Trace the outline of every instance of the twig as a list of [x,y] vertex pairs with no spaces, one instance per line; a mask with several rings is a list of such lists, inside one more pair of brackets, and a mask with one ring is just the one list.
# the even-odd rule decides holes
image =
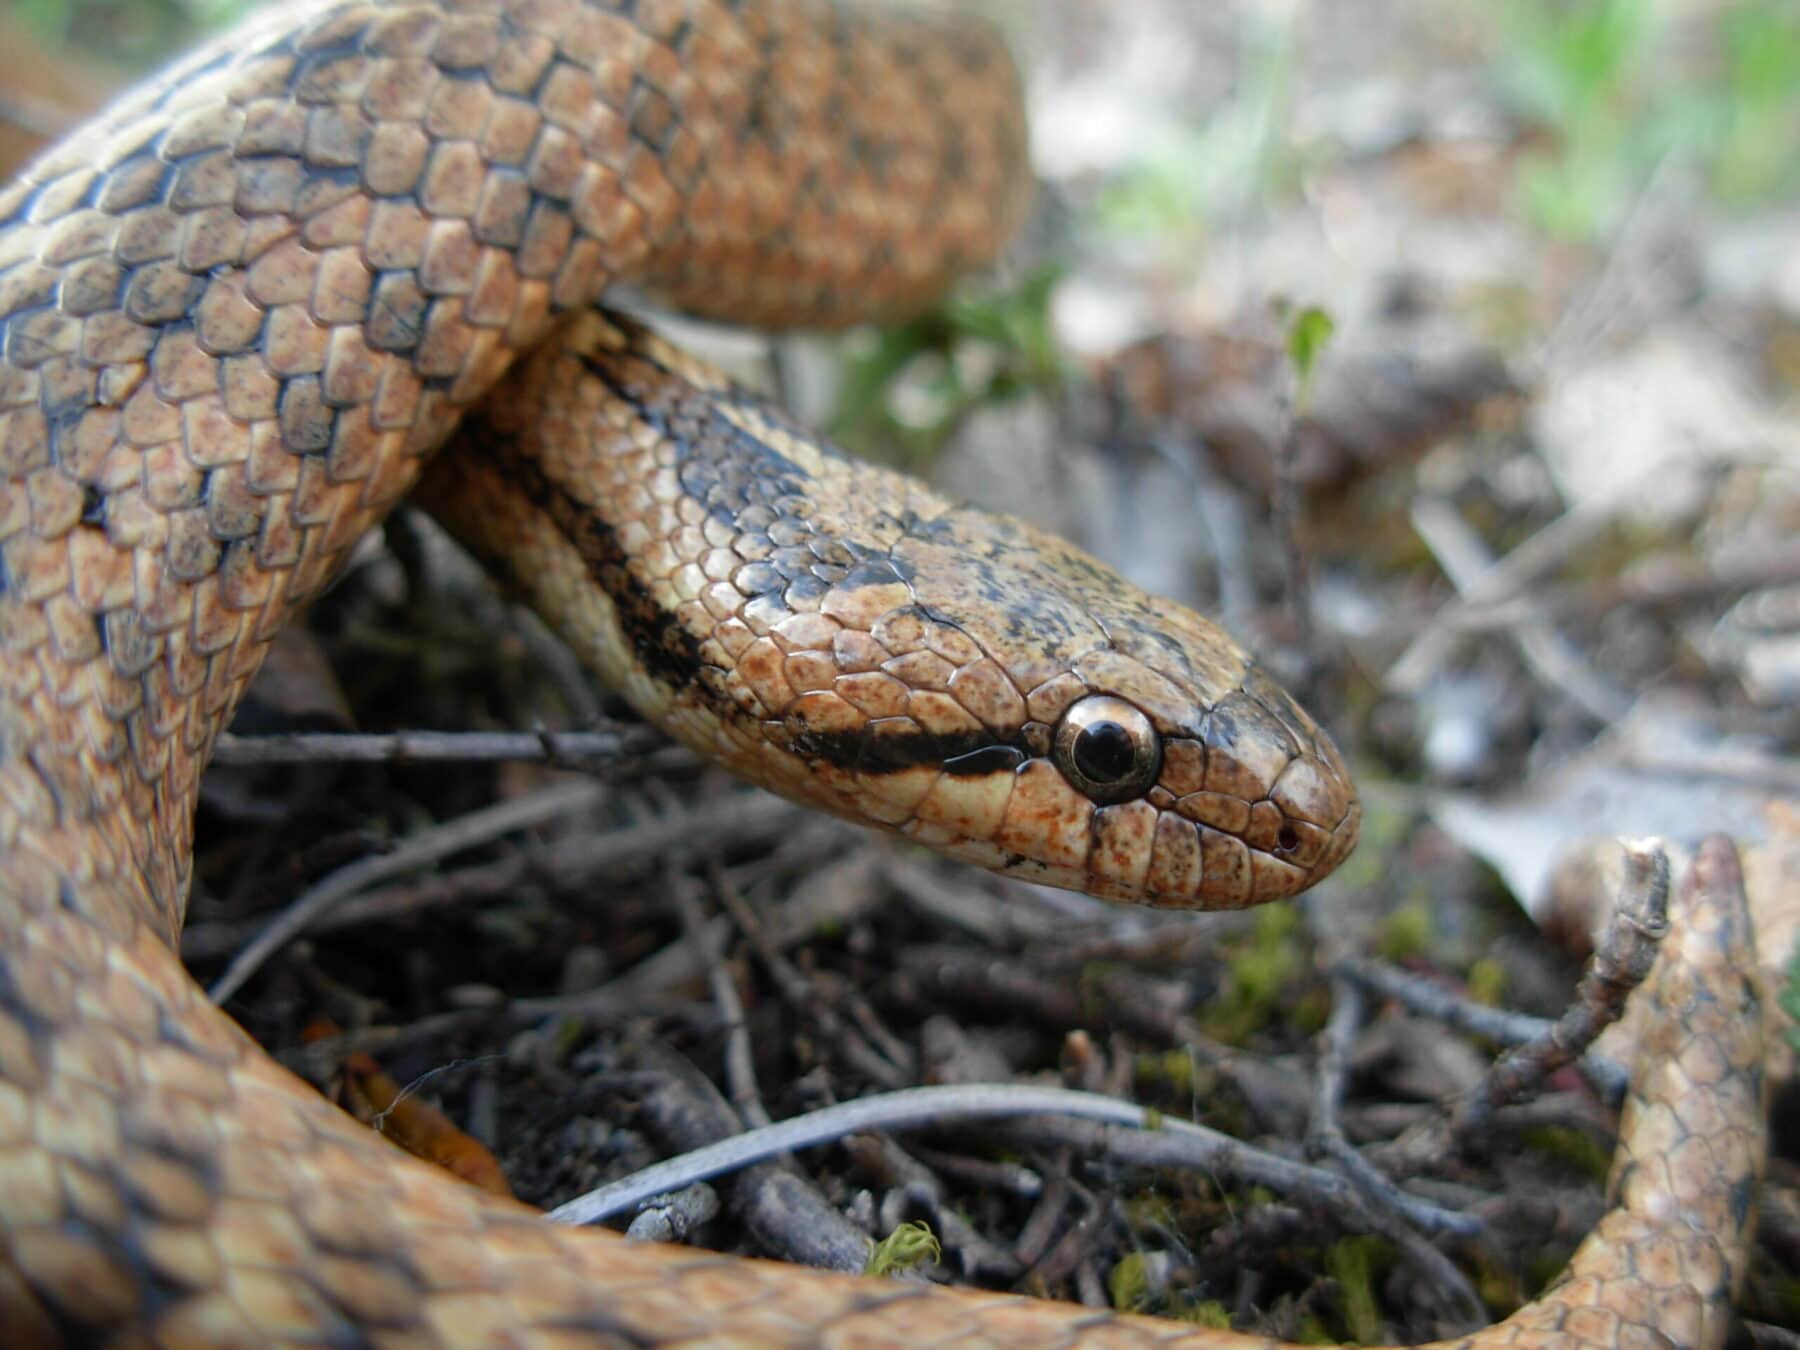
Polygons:
[[1293,630],[1293,645],[1299,652],[1316,651],[1313,633],[1310,571],[1305,551],[1300,541],[1299,434],[1304,419],[1295,405],[1295,397],[1291,393],[1283,402],[1283,430],[1278,444],[1271,504],[1272,525],[1280,541],[1285,573],[1285,603]]
[[1360,1202],[1341,1176],[1270,1154],[1208,1128],[1170,1118],[1118,1099],[1062,1089],[1010,1084],[987,1084],[913,1088],[832,1105],[661,1163],[559,1206],[548,1217],[566,1223],[594,1223],[637,1206],[646,1198],[783,1154],[833,1141],[851,1133],[940,1126],[958,1120],[1038,1117],[1025,1132],[1059,1142],[1074,1142],[1061,1127],[1080,1122],[1090,1123],[1090,1131],[1077,1136],[1081,1147],[1105,1151],[1115,1159],[1148,1166],[1197,1168],[1283,1193],[1299,1191],[1362,1213]]
[[1630,993],[1648,976],[1668,925],[1669,860],[1665,851],[1653,841],[1630,841],[1625,846],[1625,874],[1613,914],[1579,984],[1573,1004],[1543,1035],[1508,1052],[1458,1105],[1450,1123],[1453,1136],[1483,1127],[1495,1106],[1512,1101],[1548,1075],[1578,1057],[1606,1026],[1617,1020]]
[[722,906],[726,909],[776,983],[785,1001],[803,1016],[812,1021],[823,1038],[839,1049],[848,1063],[875,1083],[891,1089],[914,1080],[913,1067],[909,1062],[895,1063],[879,1052],[832,1007],[832,1000],[818,996],[811,981],[783,956],[752,909],[718,867],[712,870],[713,891]]
[[717,1192],[710,1186],[700,1183],[662,1197],[653,1197],[637,1215],[627,1229],[626,1236],[639,1241],[680,1242],[717,1214],[719,1207]]
[[1800,1334],[1772,1324],[1746,1319],[1743,1325],[1752,1345],[1758,1350],[1800,1350]]
[[1308,1141],[1310,1149],[1337,1162],[1372,1203],[1386,1207],[1425,1232],[1469,1237],[1481,1232],[1481,1220],[1451,1211],[1409,1195],[1383,1175],[1345,1138],[1339,1119],[1351,1048],[1364,1016],[1361,990],[1347,979],[1333,979],[1333,1009],[1322,1037],[1314,1110]]
[[[1540,617],[1521,623],[1513,634],[1526,663],[1546,686],[1563,691],[1596,721],[1609,726],[1628,711],[1630,700],[1623,691],[1591,669],[1573,646]],[[1499,564],[1491,562],[1486,547],[1454,507],[1435,497],[1421,497],[1415,502],[1411,517],[1415,529],[1459,594],[1480,596],[1491,583],[1486,579]],[[1418,689],[1439,657],[1440,630],[1428,630],[1392,665],[1384,682],[1391,689],[1403,692]],[[1571,535],[1592,525],[1587,515],[1564,516],[1563,530]]]
[[[577,884],[586,878],[638,865],[683,841],[702,840],[710,847],[721,848],[768,836],[803,810],[759,791],[741,791],[718,795],[678,814],[619,829],[562,839],[549,849],[529,848],[507,858],[463,868],[451,874],[365,892],[307,917],[308,931],[327,932],[373,922],[393,921],[436,906],[475,901],[509,892],[534,876],[548,876],[564,884]],[[267,921],[259,919],[198,924],[184,930],[182,952],[187,960],[218,957],[263,933]],[[665,984],[677,983],[699,971],[691,946],[680,944],[680,970],[664,979]],[[362,885],[382,878],[363,878]]]
[[1071,1150],[1068,1144],[1058,1147],[1045,1172],[1045,1186],[1013,1243],[1013,1250],[1016,1257],[1029,1267],[1035,1267],[1056,1235],[1073,1197],[1073,1189],[1069,1172]]
[[670,876],[668,882],[682,919],[685,936],[695,947],[708,972],[709,986],[727,1036],[725,1067],[731,1104],[743,1121],[753,1126],[765,1126],[772,1121],[760,1097],[745,1013],[713,932],[709,929],[699,904],[694,881],[684,876]]
[[[1102,1019],[1120,1022],[1135,1032],[1187,1051],[1193,1058],[1231,1084],[1261,1119],[1277,1127],[1298,1126],[1306,1110],[1304,1081],[1211,1039],[1191,1016],[1151,1007],[1142,994],[1142,977],[1104,975],[1086,982],[1080,997],[1065,983],[1049,980],[1021,963],[952,947],[928,946],[902,952],[900,970],[937,998],[1000,1007],[1037,1023],[1063,1027],[1083,1027]],[[1097,1008],[1092,1001],[1097,994],[1104,1002]]]
[[1602,1029],[1616,1020],[1629,994],[1651,970],[1660,939],[1667,930],[1668,862],[1666,853],[1653,841],[1634,841],[1626,844],[1626,872],[1610,923],[1589,962],[1570,1008],[1537,1036],[1507,1052],[1450,1112],[1408,1132],[1382,1152],[1387,1171],[1403,1175],[1429,1166],[1457,1141],[1486,1125],[1498,1105],[1508,1103],[1581,1054]]
[[1767,754],[1724,751],[1706,752],[1702,751],[1659,753],[1653,749],[1633,747],[1620,756],[1622,766],[1647,774],[1681,777],[1685,780],[1707,778],[1731,782],[1781,795],[1800,795],[1800,762]]
[[[766,1251],[789,1260],[838,1271],[860,1272],[866,1264],[869,1246],[868,1237],[844,1219],[812,1183],[780,1163],[764,1159],[733,1179],[728,1188],[729,1203]],[[652,1085],[639,1104],[642,1120],[667,1146],[690,1151],[738,1137],[743,1124],[707,1077],[687,1061],[671,1052],[657,1051],[651,1057],[660,1066],[648,1076]]]
[[1251,550],[1241,501],[1219,477],[1205,455],[1185,446],[1178,448],[1167,435],[1158,434],[1149,441],[1157,457],[1190,485],[1196,513],[1200,518],[1218,580],[1219,613],[1228,631],[1248,632],[1257,597],[1250,562]]
[[1066,924],[1056,922],[1050,915],[1022,907],[947,873],[894,856],[885,856],[880,863],[884,879],[910,906],[934,920],[968,932],[989,947],[1011,949],[1022,940],[1050,940],[1066,932]]
[[1282,1194],[1302,1197],[1314,1206],[1331,1209],[1342,1224],[1389,1237],[1430,1274],[1435,1288],[1462,1306],[1457,1313],[1474,1325],[1482,1320],[1480,1302],[1454,1265],[1420,1236],[1391,1215],[1370,1208],[1353,1185],[1341,1175],[1281,1158],[1237,1140],[1208,1131],[1209,1140],[1192,1139],[1187,1132],[1204,1128],[1187,1124],[1177,1129],[1123,1131],[1093,1124],[1087,1120],[1037,1116],[1000,1126],[1002,1133],[1019,1143],[1039,1145],[1069,1142],[1117,1163],[1156,1168],[1202,1169],[1221,1179],[1262,1186]]
[[1666,606],[1710,600],[1738,592],[1784,585],[1800,579],[1800,548],[1789,545],[1752,556],[1723,558],[1704,564],[1681,559],[1637,564],[1623,576],[1556,587],[1535,586],[1525,595],[1525,585],[1536,577],[1507,576],[1505,587],[1460,596],[1422,622],[1413,621],[1412,629],[1415,641],[1434,628],[1467,634],[1513,628],[1532,619],[1563,619],[1595,616],[1626,606]]
[[[1393,999],[1415,1013],[1473,1035],[1510,1046],[1528,1042],[1546,1033],[1553,1024],[1547,1019],[1476,1003],[1421,977],[1362,957],[1349,957],[1334,964],[1331,972],[1347,977],[1380,996]],[[1601,1056],[1589,1053],[1580,1060],[1580,1071],[1608,1100],[1617,1101],[1623,1094],[1629,1077],[1626,1069]]]
[[514,800],[496,804],[412,836],[389,853],[361,860],[337,871],[303,893],[265,925],[260,935],[241,951],[208,992],[220,1004],[237,992],[270,956],[340,901],[376,882],[392,878],[501,837],[564,816],[592,809],[602,801],[609,789],[595,782],[563,783]]
[[251,736],[221,734],[213,760],[220,765],[261,766],[284,764],[386,764],[524,762],[585,769],[655,752],[657,760],[695,762],[690,752],[670,744],[666,736],[651,727],[623,722],[576,731],[502,732],[449,732],[410,730],[384,734],[294,733]]
[[1071,1198],[1081,1204],[1081,1211],[1078,1217],[1062,1231],[1057,1241],[1041,1256],[1031,1263],[1029,1274],[1047,1285],[1054,1286],[1070,1276],[1090,1255],[1095,1232],[1109,1216],[1108,1207],[1100,1203],[1085,1187],[1071,1182],[1070,1189]]

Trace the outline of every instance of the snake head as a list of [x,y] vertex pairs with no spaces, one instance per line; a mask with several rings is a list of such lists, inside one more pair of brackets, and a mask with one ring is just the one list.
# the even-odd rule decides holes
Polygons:
[[[759,651],[797,691],[764,726],[789,763],[772,785],[856,819],[879,823],[936,850],[1005,874],[1108,898],[1178,908],[1237,908],[1295,894],[1331,872],[1357,842],[1361,807],[1331,738],[1218,627],[1181,606],[1148,596],[1093,558],[1017,520],[953,505],[926,517],[915,486],[903,530],[883,531],[884,555],[852,565],[811,614],[777,621]],[[753,661],[732,676],[767,689],[775,681]]]
[[1221,629],[1185,608],[1147,595],[1091,556],[1016,519],[951,502],[914,480],[849,458],[635,323],[594,312],[577,320],[464,425],[482,454],[448,453],[424,481],[433,509],[527,593],[601,675],[680,739],[777,792],[1004,873],[1113,899],[1189,908],[1234,908],[1293,894],[1328,874],[1355,844],[1361,811],[1332,741]]
[[[894,714],[835,731],[835,699],[855,699],[873,684],[855,672],[835,680],[831,699],[802,697],[783,720],[779,738],[807,770],[798,795],[837,797],[839,813],[878,822],[936,850],[1005,874],[1107,898],[1175,908],[1237,908],[1296,894],[1332,871],[1355,846],[1361,810],[1337,747],[1285,692],[1210,623],[1157,601],[1157,641],[1138,656],[1119,649],[1131,629],[1110,624],[1111,637],[1044,679],[1041,647],[1028,659],[1008,660],[1007,625],[986,630],[980,609],[941,602],[936,606],[905,605],[875,621],[868,636],[885,652],[879,674],[925,682]],[[1172,629],[1199,646],[1165,646]],[[865,645],[837,640],[839,652]]]

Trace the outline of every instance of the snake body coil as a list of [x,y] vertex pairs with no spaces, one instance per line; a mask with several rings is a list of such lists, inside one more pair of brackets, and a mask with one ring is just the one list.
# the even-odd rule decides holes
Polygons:
[[[285,4],[140,91],[34,166],[0,207],[0,1312],[9,1344],[533,1343],[1067,1341],[1226,1343],[1216,1333],[1003,1297],[856,1281],[559,1230],[399,1156],[271,1062],[197,990],[176,961],[199,770],[274,634],[457,431],[425,484],[433,507],[526,589],[591,661],[680,737],[782,791],[989,866],[1120,898],[1217,907],[1292,893],[1332,868],[1354,842],[1358,808],[1331,742],[1216,628],[1145,597],[1067,545],[846,460],[632,324],[597,313],[555,322],[626,280],[695,312],[768,325],[841,322],[914,306],[1001,246],[1023,195],[1023,134],[1012,68],[982,31],[771,0],[488,0]],[[1759,1156],[1753,992],[1731,973],[1745,935],[1729,908],[1695,902],[1692,950],[1666,974],[1666,1036],[1727,1066],[1704,1086],[1720,1109],[1702,1126],[1628,1130],[1617,1223],[1590,1242],[1559,1291],[1489,1336],[1556,1327],[1598,1345],[1680,1322],[1684,1344],[1711,1340],[1741,1269],[1747,1213],[1704,1230],[1669,1220],[1669,1197],[1752,1184]],[[1626,1232],[1654,1241],[1679,1295],[1631,1268]],[[1662,1121],[1671,1087],[1642,1077],[1633,1109]],[[1721,1021],[1676,998],[1697,979]]]

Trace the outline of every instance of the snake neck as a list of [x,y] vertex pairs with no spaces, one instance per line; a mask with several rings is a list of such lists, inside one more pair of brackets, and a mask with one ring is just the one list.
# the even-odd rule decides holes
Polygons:
[[954,273],[993,256],[1018,216],[1026,181],[1016,76],[991,34],[842,11],[831,5],[746,1],[689,23],[683,8],[597,0],[560,8],[519,0],[462,8],[315,0],[275,6],[120,104],[0,193],[0,674],[0,848],[45,879],[26,905],[88,903],[113,931],[144,920],[170,941],[182,923],[200,770],[282,621],[330,580],[355,542],[405,493],[458,417],[564,311],[629,278],[698,313],[769,324],[828,324],[916,307]]

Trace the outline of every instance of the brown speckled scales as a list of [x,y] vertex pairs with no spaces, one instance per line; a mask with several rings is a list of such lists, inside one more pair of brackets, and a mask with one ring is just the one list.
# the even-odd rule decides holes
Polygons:
[[[1249,1344],[1214,1332],[1001,1296],[852,1280],[555,1228],[399,1155],[267,1059],[187,978],[172,952],[186,898],[195,784],[208,751],[280,622],[319,587],[514,359],[548,339],[555,316],[628,279],[697,312],[766,324],[839,321],[914,306],[1003,241],[1022,195],[1022,133],[1012,70],[982,32],[766,0],[525,0],[368,4],[300,1],[270,11],[123,103],[42,161],[0,203],[0,1321],[5,1345],[524,1344]],[[1068,546],[843,460],[628,322],[581,316],[489,400],[429,478],[436,507],[533,594],[589,659],[680,735],[784,791],[991,865],[1124,898],[1217,906],[1291,893],[1330,869],[1355,841],[1356,803],[1330,741],[1215,628],[1136,592]],[[1653,990],[1651,1043],[1632,1089],[1610,1215],[1551,1294],[1474,1343],[1715,1345],[1743,1264],[1761,1146],[1760,1018],[1728,847],[1710,847]]]

